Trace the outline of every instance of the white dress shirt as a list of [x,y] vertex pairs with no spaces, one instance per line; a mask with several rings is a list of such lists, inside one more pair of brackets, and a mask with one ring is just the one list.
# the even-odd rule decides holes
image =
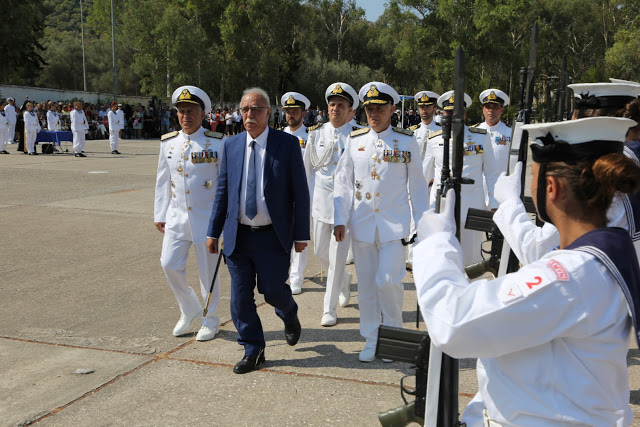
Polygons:
[[[261,226],[268,225],[272,223],[267,207],[264,195],[264,162],[266,151],[269,128],[267,127],[257,138],[253,139],[247,131],[245,156],[243,167],[243,177],[241,187],[240,207],[238,220],[241,224],[253,226]],[[247,183],[251,150],[251,142],[256,141],[254,147],[256,158],[256,176],[257,214],[253,219],[249,219],[246,215],[246,205]]]

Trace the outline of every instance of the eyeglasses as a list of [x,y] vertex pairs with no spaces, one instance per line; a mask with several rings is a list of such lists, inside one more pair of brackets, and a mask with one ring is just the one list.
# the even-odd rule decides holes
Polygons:
[[244,106],[246,107],[242,107],[241,110],[242,114],[247,114],[251,111],[257,113],[261,110],[270,108],[269,107],[263,106]]

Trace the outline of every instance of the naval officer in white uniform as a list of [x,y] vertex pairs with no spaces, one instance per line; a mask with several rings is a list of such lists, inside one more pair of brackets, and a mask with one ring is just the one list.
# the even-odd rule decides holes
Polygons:
[[328,273],[321,325],[328,327],[337,324],[337,305],[345,306],[349,303],[351,274],[346,272],[346,262],[351,240],[348,232],[343,242],[337,242],[333,235],[334,213],[333,199],[334,195],[334,182],[338,162],[345,149],[350,132],[356,129],[349,122],[353,111],[359,104],[358,95],[349,84],[338,82],[330,85],[325,92],[325,98],[328,106],[329,122],[317,125],[309,128],[309,135],[304,153],[304,165],[311,194],[314,237],[314,251],[322,266]]
[[[297,137],[304,157],[306,144],[308,136],[307,128],[303,123],[305,110],[310,107],[310,102],[307,97],[297,92],[287,92],[281,98],[282,109],[285,114],[285,118],[287,125],[283,130],[287,133]],[[302,293],[302,285],[304,281],[304,272],[306,267],[308,252],[308,246],[302,252],[292,251],[291,256],[291,263],[289,279],[292,294],[296,295]]]
[[83,154],[85,143],[85,136],[88,131],[88,122],[83,109],[83,101],[74,101],[74,108],[70,113],[71,130],[73,135],[73,149],[75,153],[75,157],[87,157]]
[[23,114],[24,123],[25,141],[25,148],[29,155],[37,155],[37,152],[35,150],[35,143],[37,135],[41,128],[36,112],[34,110],[32,102],[27,102],[26,105],[27,110]]
[[433,344],[454,358],[477,357],[478,393],[465,410],[462,420],[469,427],[492,426],[629,426],[634,418],[629,403],[629,377],[627,359],[631,326],[635,331],[634,342],[638,345],[638,311],[640,304],[640,272],[632,242],[626,230],[606,227],[606,211],[616,190],[632,194],[640,185],[640,167],[622,154],[625,132],[636,123],[628,119],[600,117],[587,119],[523,126],[529,131],[533,161],[532,193],[539,213],[558,226],[561,247],[515,272],[492,280],[481,279],[470,283],[463,270],[461,248],[454,234],[453,193],[445,199],[443,213],[426,212],[418,227],[420,241],[415,250],[415,277],[419,303]]
[[61,126],[60,113],[57,111],[59,106],[55,103],[51,103],[50,108],[47,112],[46,116],[47,120],[47,129],[50,131],[61,131]]
[[[482,111],[485,121],[472,127],[486,130],[492,144],[493,162],[499,174],[505,172],[508,166],[511,144],[512,129],[500,120],[505,107],[509,105],[509,98],[506,93],[498,89],[487,89],[480,94],[479,98],[482,105]],[[493,210],[497,209],[498,203],[493,197],[489,197],[490,192],[492,195],[495,188],[495,180],[488,183],[485,178],[485,200],[489,208]],[[496,174],[491,174],[490,177],[497,179]],[[484,157],[489,156],[490,152],[486,152]],[[490,185],[493,191],[488,192]]]
[[[492,146],[485,129],[470,128],[465,125],[464,142],[463,177],[473,179],[475,183],[462,185],[461,200],[461,224],[465,224],[468,208],[486,209],[483,180],[488,175],[487,182],[495,182],[501,171],[497,170],[493,162]],[[434,180],[429,201],[431,207],[435,207],[436,201],[436,193],[441,184],[441,172],[443,164],[443,145],[442,130],[430,134],[423,164],[427,181]],[[483,232],[468,230],[461,227],[461,242],[464,253],[464,264],[468,265],[482,260],[481,246],[485,236]],[[452,114],[454,105],[454,91],[449,91],[438,98],[438,105],[444,110],[445,114]],[[472,104],[471,98],[465,93],[464,97],[465,109]],[[452,164],[454,142],[452,137],[450,141],[450,164]],[[489,188],[491,199],[493,196],[493,188]]]
[[0,100],[0,154],[10,154],[6,149],[7,140],[9,129],[9,125],[10,123],[4,110],[5,103]]
[[110,105],[110,109],[108,113],[109,135],[109,140],[110,144],[111,154],[122,154],[117,150],[118,146],[118,142],[119,134],[120,130],[124,128],[124,124],[121,120],[121,118],[117,111],[118,105],[115,101],[112,101]]
[[[182,86],[174,91],[172,98],[182,130],[163,135],[160,150],[155,194],[154,217],[155,226],[164,234],[161,258],[161,264],[181,311],[181,316],[173,331],[174,337],[188,333],[194,320],[203,314],[203,308],[195,291],[187,284],[186,265],[189,248],[193,245],[197,259],[202,297],[206,302],[219,254],[210,254],[206,247],[206,235],[218,180],[220,159],[225,135],[216,132],[206,131],[201,125],[205,112],[211,109],[210,99],[204,91],[194,86]],[[208,312],[196,337],[199,342],[213,339],[218,332],[220,321],[217,311],[220,292],[219,278],[216,279]]]
[[391,117],[400,95],[390,86],[380,82],[371,82],[362,87],[358,94],[367,115],[369,127],[351,132],[345,151],[339,161],[334,184],[334,231],[337,242],[344,241],[347,231],[351,234],[358,284],[358,301],[360,313],[360,332],[367,342],[359,355],[359,361],[370,362],[374,360],[378,329],[381,324],[397,327],[402,327],[403,287],[402,280],[405,274],[405,249],[400,239],[410,238],[410,218],[412,214],[417,224],[427,207],[427,185],[422,171],[418,145],[411,131],[391,126]]

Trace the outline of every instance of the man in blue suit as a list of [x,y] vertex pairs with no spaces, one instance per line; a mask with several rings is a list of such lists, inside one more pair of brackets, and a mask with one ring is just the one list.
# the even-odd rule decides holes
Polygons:
[[259,293],[264,295],[265,301],[275,307],[275,313],[284,321],[286,342],[294,346],[298,341],[301,329],[297,314],[298,309],[287,283],[291,247],[301,253],[310,238],[310,201],[303,161],[297,138],[269,127],[268,122],[271,112],[268,95],[262,89],[252,88],[244,91],[241,103],[241,112],[246,131],[225,140],[218,184],[208,231],[207,247],[211,253],[218,253],[218,240],[224,228],[224,252],[231,277],[231,315],[238,334],[238,343],[245,346],[243,359],[235,365],[234,372],[240,374],[247,373],[259,368],[265,361],[264,351],[265,345],[263,331],[254,300],[254,289],[257,283]]

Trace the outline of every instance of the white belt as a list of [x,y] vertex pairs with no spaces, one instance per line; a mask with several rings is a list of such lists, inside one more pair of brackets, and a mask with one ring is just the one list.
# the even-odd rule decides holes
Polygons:
[[483,426],[486,427],[501,427],[503,426],[499,423],[489,418],[487,409],[483,409]]

